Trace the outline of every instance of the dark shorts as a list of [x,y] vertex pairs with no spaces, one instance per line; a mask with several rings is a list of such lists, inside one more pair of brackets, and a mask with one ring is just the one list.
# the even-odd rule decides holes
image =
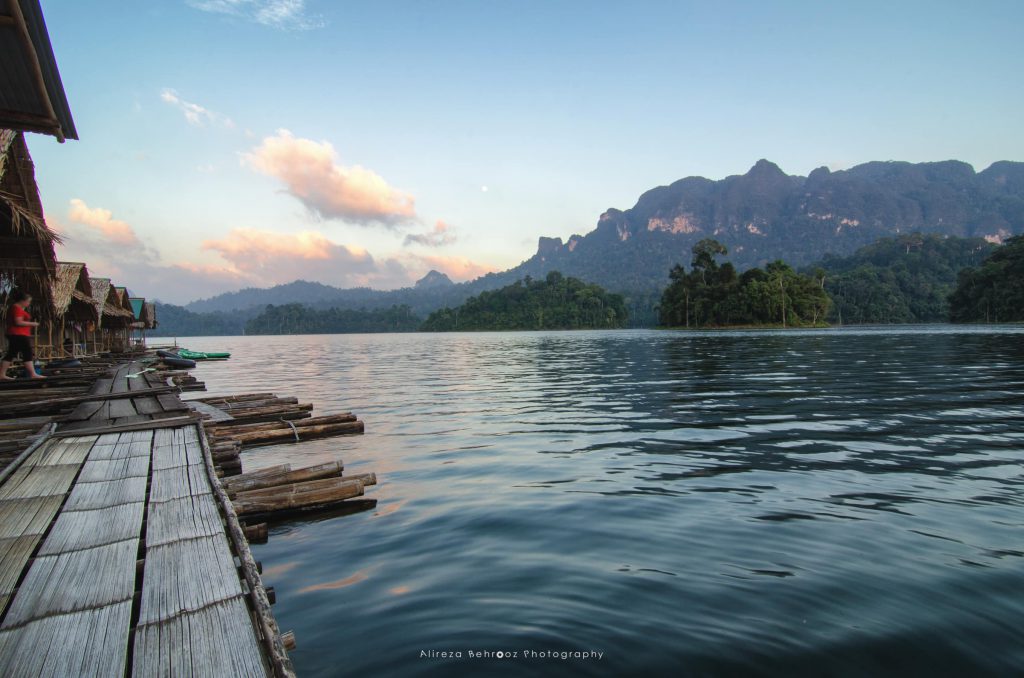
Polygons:
[[7,335],[7,350],[2,359],[6,361],[12,361],[19,356],[24,361],[31,361],[35,358],[30,337],[21,335]]

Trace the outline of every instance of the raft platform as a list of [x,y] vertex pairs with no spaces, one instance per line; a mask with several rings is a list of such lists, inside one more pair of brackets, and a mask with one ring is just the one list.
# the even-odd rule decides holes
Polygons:
[[87,395],[74,394],[73,410],[47,429],[0,474],[0,676],[294,676],[270,603],[233,505],[218,479],[201,418],[184,404],[167,380],[137,362],[121,365],[94,382]]

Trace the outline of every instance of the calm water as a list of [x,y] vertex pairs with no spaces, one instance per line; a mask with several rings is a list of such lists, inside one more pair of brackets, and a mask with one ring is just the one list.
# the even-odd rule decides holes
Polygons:
[[[269,390],[314,401],[321,413],[352,410],[365,419],[367,435],[260,449],[243,456],[247,469],[286,461],[305,465],[340,456],[352,472],[377,471],[376,508],[355,515],[281,524],[272,529],[269,544],[253,548],[277,594],[276,614],[282,629],[294,629],[300,646],[291,655],[302,676],[539,675],[708,675],[1021,674],[1024,667],[1024,328],[963,331],[944,328],[868,331],[736,333],[628,332],[203,338],[183,342],[194,349],[230,349],[235,358],[197,370],[212,394]],[[602,659],[523,657],[528,652],[603,652]],[[514,658],[469,658],[469,651],[518,651]],[[462,659],[420,658],[430,651],[463,651]]]

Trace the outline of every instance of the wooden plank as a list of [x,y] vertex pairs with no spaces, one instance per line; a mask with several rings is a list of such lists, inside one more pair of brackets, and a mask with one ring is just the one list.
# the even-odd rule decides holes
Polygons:
[[57,555],[36,557],[11,604],[1,628],[9,628],[51,615],[86,610],[131,600],[134,588],[138,540],[131,539],[111,544]]
[[0,539],[0,596],[8,598],[12,593],[42,534],[26,534],[18,537]]
[[139,624],[145,625],[167,620],[186,612],[193,612],[219,602],[242,596],[242,590],[225,534],[219,534],[186,539],[153,546],[147,544]]
[[178,416],[165,419],[149,421],[142,423],[113,426],[107,425],[97,426],[90,422],[85,426],[78,425],[86,422],[76,422],[68,425],[54,433],[52,437],[75,436],[119,432],[150,430],[165,427],[173,427],[192,424],[197,420],[195,416]]
[[145,502],[137,502],[93,510],[77,511],[63,511],[39,551],[39,556],[54,555],[111,544],[117,542],[138,538],[140,534]]
[[72,438],[54,440],[25,462],[25,466],[43,466],[80,465],[89,453],[96,440],[95,436],[82,439]]
[[232,504],[216,476],[208,440],[200,428],[196,426],[196,437],[202,450],[207,477],[216,499],[224,514],[228,537],[233,546],[241,565],[241,570],[248,589],[248,597],[253,611],[252,618],[259,629],[267,654],[267,658],[275,675],[294,678],[295,673],[286,651],[256,564]]
[[188,496],[160,503],[151,504],[147,519],[146,539],[147,547],[153,547],[177,541],[220,534],[224,533],[224,524],[215,502],[210,494]]
[[40,466],[23,467],[16,470],[0,488],[0,500],[9,499],[28,498],[40,496],[61,495],[65,494],[73,481],[79,469],[77,463],[68,465]]
[[172,677],[185,676],[252,677],[272,675],[264,661],[244,599],[237,597],[166,621],[138,627],[136,631],[133,658],[132,675],[142,677],[158,675]]
[[133,477],[147,477],[149,470],[149,456],[128,456],[123,458],[111,459],[91,459],[83,465],[77,482],[82,483],[111,481]]
[[111,387],[111,392],[117,393],[128,392],[128,381],[126,377],[129,373],[132,364],[126,364],[119,367],[113,379]]
[[84,510],[97,509],[145,500],[147,478],[130,478],[126,480],[90,483],[77,483],[68,497],[64,510]]
[[150,492],[150,503],[156,503],[196,495],[209,494],[209,487],[206,483],[205,476],[205,469],[199,466],[187,465],[153,471]]
[[64,500],[62,495],[50,495],[0,501],[0,539],[14,538],[29,534],[41,535],[49,526]]
[[168,412],[175,412],[188,411],[189,409],[187,405],[183,403],[177,395],[172,393],[156,395],[156,397],[163,409]]
[[118,419],[124,417],[131,417],[137,415],[138,413],[134,405],[134,399],[118,399],[108,401],[109,412],[108,417],[111,419]]
[[0,675],[13,677],[30,676],[86,676],[93,677],[124,676],[127,657],[127,647],[131,613],[131,600],[113,605],[36,620],[21,627],[0,631]]
[[149,415],[164,411],[164,409],[156,398],[152,396],[141,397],[133,398],[133,402],[138,413],[141,414],[149,414]]

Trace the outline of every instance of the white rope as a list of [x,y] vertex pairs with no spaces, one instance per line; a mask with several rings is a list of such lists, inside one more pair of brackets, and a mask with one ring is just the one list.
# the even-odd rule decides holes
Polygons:
[[279,420],[287,424],[291,427],[295,440],[295,442],[301,442],[297,430],[297,428],[292,421],[282,418]]

